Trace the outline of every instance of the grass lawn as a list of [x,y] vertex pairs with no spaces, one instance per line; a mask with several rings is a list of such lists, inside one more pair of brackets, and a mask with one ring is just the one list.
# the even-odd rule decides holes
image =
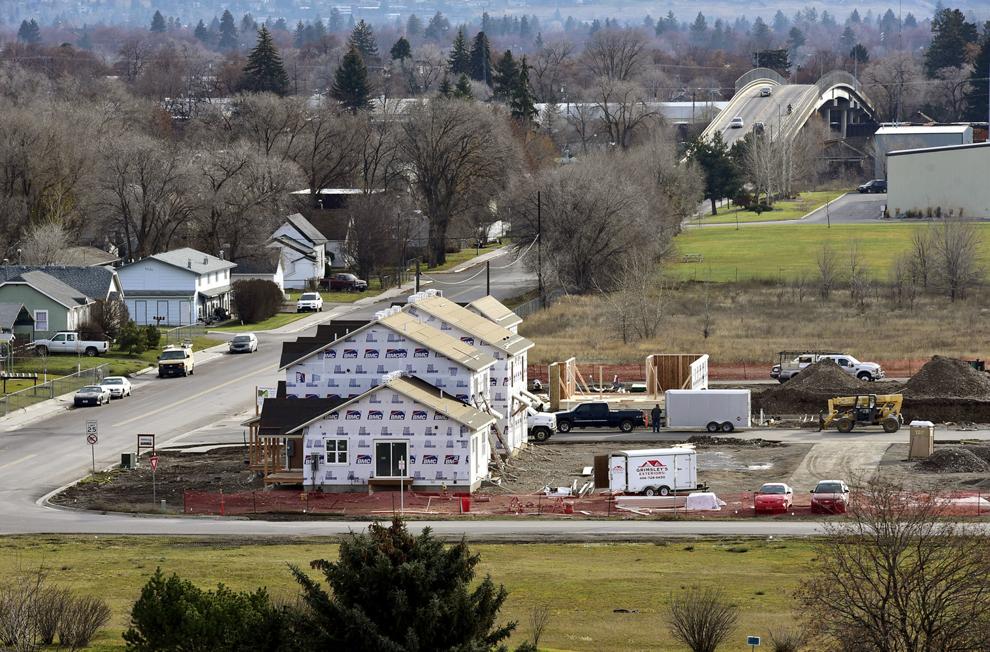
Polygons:
[[[386,289],[382,287],[380,279],[376,278],[368,279],[368,288],[365,292],[321,291],[320,293],[325,303],[352,303],[365,297],[378,295]],[[304,291],[300,290],[285,290],[288,297],[287,303],[294,305]]]
[[[769,626],[788,621],[788,613],[804,609],[788,596],[806,577],[807,566],[813,555],[808,541],[723,541],[719,542],[673,541],[668,544],[511,544],[470,546],[481,555],[479,575],[489,574],[510,591],[502,617],[519,622],[512,648],[531,634],[527,619],[533,606],[549,603],[553,615],[541,641],[543,650],[648,650],[671,652],[683,650],[671,641],[661,614],[670,593],[694,584],[721,586],[740,609],[739,630],[725,652],[750,650],[744,643],[746,634],[766,636]],[[266,585],[273,596],[293,597],[299,593],[286,565],[293,562],[308,572],[311,559],[336,559],[337,546],[316,540],[262,543],[184,538],[103,536],[89,537],[37,536],[0,538],[0,577],[43,565],[50,571],[49,582],[106,599],[114,612],[111,625],[95,639],[91,651],[124,650],[120,635],[125,628],[130,608],[147,578],[160,566],[167,573],[175,572],[203,587],[214,587],[219,582],[239,591]]]
[[[810,224],[770,225],[737,230],[728,228],[688,229],[676,237],[675,244],[679,254],[702,254],[703,263],[676,263],[670,267],[671,275],[678,279],[720,282],[755,279],[786,280],[795,278],[804,273],[814,276],[817,272],[817,256],[823,244],[829,242],[836,252],[841,271],[848,269],[849,251],[856,246],[860,263],[878,277],[887,279],[895,258],[910,250],[912,232],[927,226],[918,224],[882,223],[878,224],[848,224],[834,225],[829,229],[826,225]],[[985,242],[990,242],[990,224],[977,224]],[[982,247],[981,261],[986,269],[990,259],[990,248]]]
[[209,328],[210,331],[215,331],[228,333],[251,332],[256,332],[273,330],[291,323],[307,316],[308,313],[278,313],[268,319],[252,324],[237,324],[213,328]]
[[[454,253],[447,254],[446,261],[442,264],[428,269],[424,267],[420,270],[433,272],[446,271],[457,267],[478,256],[494,251],[507,245],[509,240],[504,239],[502,244],[493,244],[479,249],[473,248],[466,248]],[[414,266],[412,270],[414,273]]]
[[775,202],[773,210],[759,214],[735,208],[726,210],[718,215],[711,215],[692,221],[701,224],[733,224],[737,222],[737,217],[739,223],[792,220],[797,220],[846,192],[845,190],[826,190],[800,193],[797,198],[790,200],[783,200]]

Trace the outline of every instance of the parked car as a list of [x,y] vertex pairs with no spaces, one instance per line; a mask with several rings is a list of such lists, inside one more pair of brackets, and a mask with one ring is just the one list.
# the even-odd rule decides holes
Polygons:
[[78,407],[88,405],[100,406],[110,402],[110,392],[105,388],[99,385],[93,385],[89,386],[85,386],[79,389],[74,396],[74,406]]
[[258,350],[258,339],[254,333],[237,334],[229,343],[229,353],[252,353]]
[[793,501],[793,490],[789,485],[782,483],[764,483],[754,497],[754,505],[756,513],[769,513],[786,512],[791,508]]
[[99,384],[109,392],[111,398],[121,398],[131,395],[131,384],[127,378],[120,376],[108,376]]
[[604,428],[617,428],[623,432],[630,432],[636,427],[643,427],[645,423],[643,412],[636,410],[610,410],[608,404],[603,402],[581,404],[569,411],[556,412],[556,418],[558,431],[564,433],[568,432],[573,428],[599,427]]
[[745,123],[744,124],[744,120],[741,116],[737,116],[732,118],[728,126],[733,129],[739,128],[743,128]]
[[887,193],[887,181],[883,179],[873,179],[857,187],[859,192],[864,194],[873,193]]
[[845,482],[838,480],[824,480],[819,482],[811,492],[811,513],[841,514],[846,512],[849,501],[849,489]]
[[321,286],[332,291],[358,291],[362,292],[368,290],[368,285],[367,281],[360,279],[353,274],[347,273],[337,273],[321,281]]
[[96,356],[109,350],[109,340],[85,340],[78,333],[70,331],[62,331],[47,339],[39,339],[34,341],[36,355],[45,355],[52,353],[84,354],[91,357]]
[[323,310],[323,300],[321,295],[317,292],[307,292],[302,293],[297,303],[297,312],[314,311],[314,312]]
[[158,377],[175,376],[184,376],[194,374],[194,359],[191,345],[183,345],[177,346],[173,345],[165,348],[160,355],[158,359]]
[[760,89],[760,97],[768,97],[772,96],[772,87],[768,86],[765,86]]

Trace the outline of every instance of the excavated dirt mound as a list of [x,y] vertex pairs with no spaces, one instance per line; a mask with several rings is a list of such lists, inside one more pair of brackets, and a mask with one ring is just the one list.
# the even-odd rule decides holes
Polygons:
[[765,391],[753,398],[754,409],[776,414],[792,414],[817,413],[825,409],[827,399],[837,396],[845,396],[863,392],[868,389],[877,390],[846,373],[832,359],[826,359],[804,369],[795,377],[780,386]]
[[942,398],[955,398],[985,400],[990,400],[990,375],[973,369],[966,361],[940,356],[934,356],[906,383],[904,392],[907,397]]
[[990,471],[990,465],[971,451],[963,448],[942,448],[935,451],[933,455],[914,466],[918,471],[930,473],[981,473]]

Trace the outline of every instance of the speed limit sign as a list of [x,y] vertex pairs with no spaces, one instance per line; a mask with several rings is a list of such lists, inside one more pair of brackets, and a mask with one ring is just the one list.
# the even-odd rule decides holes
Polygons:
[[98,420],[86,420],[86,435],[98,435]]

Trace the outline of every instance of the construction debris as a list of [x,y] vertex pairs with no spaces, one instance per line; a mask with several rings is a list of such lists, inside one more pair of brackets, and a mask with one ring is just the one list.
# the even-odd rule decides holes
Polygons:
[[930,473],[984,473],[990,471],[990,464],[966,448],[940,448],[932,455],[914,466],[919,471]]

